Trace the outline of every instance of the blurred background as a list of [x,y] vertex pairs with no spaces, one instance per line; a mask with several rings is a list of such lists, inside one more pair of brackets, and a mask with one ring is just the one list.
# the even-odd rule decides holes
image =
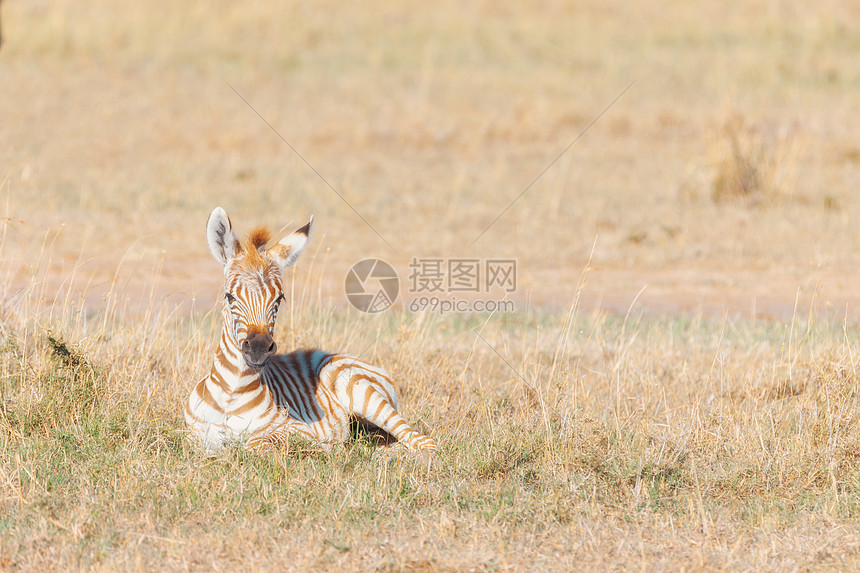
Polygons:
[[649,312],[782,316],[811,311],[858,318],[858,176],[860,172],[860,2],[753,1],[737,6],[708,2],[542,2],[506,7],[494,2],[434,2],[432,7],[403,2],[123,1],[5,0],[2,5],[3,44],[0,54],[0,188],[2,294],[9,305],[27,289],[41,289],[47,309],[57,297],[75,300],[94,313],[112,297],[133,312],[147,301],[208,309],[216,298],[221,271],[207,250],[203,225],[214,206],[225,207],[240,234],[257,224],[298,227],[315,214],[315,234],[294,278],[318,305],[347,305],[342,283],[350,266],[364,257],[384,258],[405,278],[413,257],[515,258],[518,263],[517,307],[567,308],[584,277],[583,305],[623,312],[633,304]]

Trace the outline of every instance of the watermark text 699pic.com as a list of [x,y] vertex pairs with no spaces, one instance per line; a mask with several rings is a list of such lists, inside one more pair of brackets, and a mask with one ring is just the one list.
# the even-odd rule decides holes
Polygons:
[[483,299],[477,300],[460,300],[456,298],[442,298],[435,296],[422,296],[414,298],[406,304],[406,308],[412,312],[426,311],[440,314],[455,313],[486,312],[513,312],[515,308],[514,300],[487,300]]
[[[465,313],[472,312],[513,312],[516,304],[506,297],[517,289],[517,263],[515,259],[443,258],[413,258],[409,265],[407,292],[412,297],[404,303],[404,307],[411,312]],[[400,278],[392,266],[381,259],[365,259],[350,267],[345,282],[345,293],[350,303],[361,312],[376,313],[385,311],[395,303],[400,292]]]

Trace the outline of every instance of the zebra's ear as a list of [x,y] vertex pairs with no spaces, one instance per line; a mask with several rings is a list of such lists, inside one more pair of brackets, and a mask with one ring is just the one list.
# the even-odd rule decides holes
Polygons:
[[309,222],[304,226],[284,238],[267,251],[268,255],[275,259],[282,271],[294,264],[300,254],[306,245],[308,241],[313,222],[313,216],[311,216]]
[[226,264],[236,256],[240,249],[240,244],[234,232],[229,218],[223,208],[217,206],[209,216],[207,223],[207,242],[213,257],[222,264]]

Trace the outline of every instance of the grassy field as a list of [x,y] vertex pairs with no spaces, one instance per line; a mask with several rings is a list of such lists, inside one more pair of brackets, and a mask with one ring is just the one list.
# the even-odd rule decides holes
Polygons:
[[[182,2],[4,0],[0,80],[0,569],[25,570],[567,571],[572,569],[771,570],[849,570],[860,566],[860,436],[857,389],[860,354],[859,232],[860,133],[857,4],[756,2],[737,7],[692,3],[544,3],[519,7],[441,2],[428,9],[405,3]],[[291,293],[275,336],[282,348],[313,346],[359,354],[387,368],[398,380],[405,417],[441,444],[432,462],[378,456],[363,435],[328,453],[300,441],[266,456],[234,451],[209,458],[188,443],[180,406],[211,360],[221,322],[213,310],[221,274],[205,245],[204,222],[214,205],[225,206],[240,231],[262,222],[276,229],[317,216],[311,246],[287,279]],[[343,282],[350,265],[367,256],[389,260],[404,278],[413,257],[515,258],[518,272],[515,313],[445,314],[408,312],[408,293],[381,316],[358,313],[344,299]]]
[[[378,457],[362,437],[328,453],[296,440],[275,454],[256,455],[234,450],[210,459],[188,444],[179,406],[209,359],[218,324],[211,316],[108,322],[106,326],[6,322],[0,431],[3,491],[1,566],[11,569],[237,569],[429,571],[490,570],[569,570],[573,568],[745,569],[851,569],[859,565],[860,455],[857,421],[857,330],[815,324],[671,318],[628,319],[596,312],[591,315],[527,313],[495,320],[471,316],[452,321],[426,315],[390,314],[369,326],[356,312],[306,312],[292,316],[303,343],[363,349],[381,334],[365,355],[387,366],[400,382],[405,415],[442,444],[433,461]],[[289,339],[292,333],[281,327],[277,339]]]

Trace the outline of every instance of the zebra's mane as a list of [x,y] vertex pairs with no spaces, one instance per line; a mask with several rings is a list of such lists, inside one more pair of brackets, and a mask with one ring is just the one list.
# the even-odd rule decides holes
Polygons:
[[267,227],[256,227],[250,231],[245,242],[244,249],[246,253],[246,264],[253,266],[263,263],[263,258],[261,255],[264,251],[271,238],[271,233]]
[[271,233],[267,227],[257,227],[252,229],[248,235],[246,243],[248,250],[253,250],[257,251],[265,248],[271,238]]

